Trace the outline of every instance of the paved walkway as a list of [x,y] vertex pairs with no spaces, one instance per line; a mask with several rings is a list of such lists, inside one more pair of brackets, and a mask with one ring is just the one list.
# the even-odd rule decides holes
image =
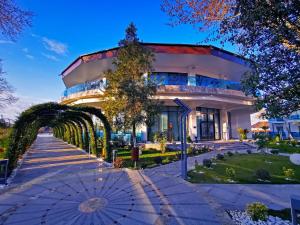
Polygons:
[[102,163],[93,158],[89,159],[85,153],[51,136],[39,136],[29,151],[11,186],[0,193],[0,224],[20,224],[24,225],[49,224],[76,224],[80,225],[87,224],[93,225],[106,224],[123,224],[127,225],[144,224],[155,224],[159,225],[168,224],[193,224],[197,225],[206,224],[231,224],[231,222],[220,206],[212,201],[202,193],[194,190],[194,186],[178,178],[154,171],[143,171],[121,170],[108,168]]

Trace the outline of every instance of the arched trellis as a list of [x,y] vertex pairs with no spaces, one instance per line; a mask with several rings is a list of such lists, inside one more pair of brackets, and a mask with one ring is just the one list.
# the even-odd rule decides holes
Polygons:
[[97,144],[94,125],[91,116],[95,116],[100,119],[104,126],[104,131],[102,155],[107,161],[111,161],[111,153],[110,138],[111,128],[105,115],[98,109],[91,107],[78,107],[65,105],[61,105],[57,103],[50,102],[33,106],[22,113],[14,125],[9,140],[9,145],[7,153],[7,157],[9,160],[9,167],[10,171],[15,167],[18,159],[34,141],[38,133],[39,128],[46,126],[52,127],[55,136],[64,140],[70,143],[75,144],[79,147],[90,148],[93,153],[99,156],[100,154],[97,150]]

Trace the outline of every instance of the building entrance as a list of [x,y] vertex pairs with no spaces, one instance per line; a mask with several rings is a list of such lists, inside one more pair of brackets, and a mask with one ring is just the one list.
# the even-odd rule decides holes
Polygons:
[[220,131],[219,118],[219,111],[218,109],[214,109],[199,107],[196,108],[197,112],[197,135],[198,139],[205,141],[212,140],[216,140],[220,139],[220,134],[219,129]]

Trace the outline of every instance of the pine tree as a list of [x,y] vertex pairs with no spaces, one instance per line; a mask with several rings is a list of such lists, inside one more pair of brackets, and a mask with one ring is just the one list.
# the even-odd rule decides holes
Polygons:
[[155,116],[158,112],[160,107],[160,101],[153,98],[155,95],[157,90],[157,86],[154,82],[147,78],[147,74],[151,74],[152,68],[152,64],[154,60],[154,56],[150,49],[141,44],[137,36],[137,30],[134,24],[131,23],[126,30],[125,38],[119,42],[119,48],[117,52],[117,55],[113,62],[114,70],[110,70],[105,73],[107,81],[107,87],[104,96],[105,100],[102,105],[103,109],[116,130],[124,129],[123,130],[132,129],[132,144],[135,145],[136,141],[136,127],[143,124],[151,125]]

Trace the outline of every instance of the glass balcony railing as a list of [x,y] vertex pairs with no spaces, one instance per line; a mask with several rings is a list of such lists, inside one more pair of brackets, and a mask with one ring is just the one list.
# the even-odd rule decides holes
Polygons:
[[104,80],[95,80],[97,81],[87,82],[83,84],[79,84],[66,89],[63,93],[63,96],[66,97],[67,97],[72,94],[76,93],[90,90],[94,90],[98,89],[100,90],[104,90],[106,85],[106,81]]
[[[194,86],[212,88],[216,88],[241,91],[241,83],[233,81],[214,78],[209,77],[201,75],[190,76],[186,73],[178,73],[162,72],[158,72],[150,75],[150,79],[159,85],[163,86],[166,85]],[[76,85],[69,88],[64,91],[63,96],[67,97],[72,94],[85,91],[97,89],[104,90],[106,85],[106,80],[102,79],[104,80],[99,80]]]

